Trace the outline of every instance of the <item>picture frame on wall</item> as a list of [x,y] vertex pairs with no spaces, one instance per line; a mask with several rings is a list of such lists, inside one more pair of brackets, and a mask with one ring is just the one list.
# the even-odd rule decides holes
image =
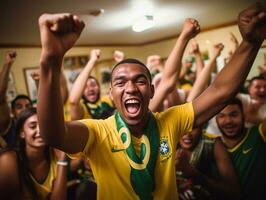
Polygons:
[[28,95],[31,99],[33,103],[37,101],[37,89],[36,84],[32,77],[32,74],[37,72],[39,71],[39,67],[25,67],[27,68],[23,68],[24,77],[26,85],[26,88]]
[[87,63],[89,58],[87,57],[89,56],[78,56],[79,67],[84,67]]
[[71,68],[76,66],[76,59],[75,58],[77,57],[71,56],[69,57],[64,57],[63,64],[64,67],[67,68]]

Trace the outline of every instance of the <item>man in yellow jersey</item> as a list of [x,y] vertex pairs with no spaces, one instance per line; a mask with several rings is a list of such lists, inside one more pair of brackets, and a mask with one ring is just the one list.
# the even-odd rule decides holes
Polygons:
[[[266,20],[265,7],[257,3],[241,13],[239,19],[239,25],[243,40],[231,60],[219,74],[213,83],[197,98],[191,102],[180,106],[175,106],[162,113],[151,113],[148,108],[149,103],[154,93],[154,89],[151,83],[151,76],[146,66],[136,59],[127,59],[120,62],[113,68],[110,89],[111,96],[117,109],[116,114],[104,120],[87,119],[82,121],[75,121],[65,124],[63,118],[63,107],[59,91],[59,80],[62,60],[64,55],[74,44],[84,28],[84,24],[77,16],[69,14],[44,14],[39,19],[39,23],[42,47],[42,51],[40,60],[41,74],[38,98],[38,114],[41,132],[43,137],[48,144],[71,154],[75,154],[81,152],[88,157],[97,183],[97,199],[178,199],[175,179],[174,157],[176,144],[184,133],[202,124],[224,107],[227,100],[233,97],[246,77],[261,45],[266,36],[266,24],[261,22]],[[190,19],[191,23],[195,28],[195,34],[200,30],[196,20]],[[181,34],[181,42],[185,44],[190,38]]]
[[266,156],[265,158],[266,150],[266,119],[264,119],[262,123],[254,126],[250,128],[245,128],[244,124],[245,120],[244,117],[244,113],[242,103],[239,99],[232,99],[228,104],[216,117],[217,124],[219,128],[222,133],[223,141],[227,148],[231,156],[234,165],[239,175],[242,189],[243,193],[241,199],[251,200],[252,199],[265,199],[266,172]]

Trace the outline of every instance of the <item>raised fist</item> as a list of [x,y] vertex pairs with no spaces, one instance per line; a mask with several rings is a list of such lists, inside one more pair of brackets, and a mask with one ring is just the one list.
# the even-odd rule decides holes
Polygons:
[[118,50],[115,50],[113,54],[113,57],[114,59],[117,63],[121,61],[125,58],[125,56],[123,52]]
[[100,54],[102,52],[98,49],[93,49],[92,51],[91,49],[90,58],[92,60],[96,61],[100,58]]
[[219,44],[215,44],[213,47],[213,51],[212,49],[213,58],[214,57],[218,58],[216,57],[220,56],[221,51],[224,49],[224,45],[221,43],[217,43]]
[[14,60],[15,61],[17,55],[15,51],[11,51],[13,52],[8,52],[6,55],[5,59],[5,63],[10,65],[13,64]]
[[74,45],[76,41],[79,37],[84,27],[84,23],[78,18],[80,17],[70,14],[43,14],[39,19],[39,26],[41,39],[42,49],[42,56],[49,57],[58,57],[63,58],[64,54]]
[[193,39],[191,42],[191,44],[190,48],[191,48],[189,52],[189,54],[193,54],[200,53],[199,46],[197,42]]
[[244,41],[246,41],[250,43],[254,43],[258,44],[262,43],[266,36],[266,7],[259,3],[256,3],[243,11],[239,14],[238,21],[238,26]]
[[196,36],[200,31],[200,26],[197,20],[196,20],[192,18],[186,18],[183,25],[183,29],[181,33],[181,35],[185,35],[184,36],[189,38],[190,39]]

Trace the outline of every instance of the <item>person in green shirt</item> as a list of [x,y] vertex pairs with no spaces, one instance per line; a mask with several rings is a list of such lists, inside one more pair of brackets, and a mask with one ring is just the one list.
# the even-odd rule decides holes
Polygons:
[[245,119],[244,118],[242,103],[239,99],[236,98],[231,100],[228,104],[216,117],[217,124],[222,134],[223,141],[227,148],[231,156],[234,165],[239,175],[242,189],[242,199],[265,199],[266,172],[266,156],[265,158],[266,150],[266,119],[263,120],[263,122],[250,128],[245,128],[244,123]]

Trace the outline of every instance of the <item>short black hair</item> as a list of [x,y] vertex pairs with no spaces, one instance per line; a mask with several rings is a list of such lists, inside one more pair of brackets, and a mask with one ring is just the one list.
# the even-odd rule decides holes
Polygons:
[[145,68],[146,72],[147,70],[148,77],[150,81],[150,83],[152,79],[151,74],[148,68],[145,64],[138,60],[133,58],[129,58],[125,59],[117,63],[113,68],[111,74],[113,74],[114,69],[118,66],[122,64],[137,64]]
[[33,105],[31,99],[26,95],[20,94],[22,95],[17,95],[11,102],[11,108],[14,109],[15,107],[16,101],[20,99],[26,99],[31,103],[29,104]]
[[266,77],[263,75],[257,75],[259,76],[255,76],[251,78],[248,82],[249,82],[249,87],[251,85],[253,81],[258,80],[266,80]]
[[227,106],[230,105],[237,105],[243,113],[243,106],[242,102],[239,98],[235,97],[231,99],[227,102]]
[[88,79],[87,80],[91,79],[95,80],[96,84],[100,87],[100,83],[99,82],[96,78],[96,77],[89,75]]

